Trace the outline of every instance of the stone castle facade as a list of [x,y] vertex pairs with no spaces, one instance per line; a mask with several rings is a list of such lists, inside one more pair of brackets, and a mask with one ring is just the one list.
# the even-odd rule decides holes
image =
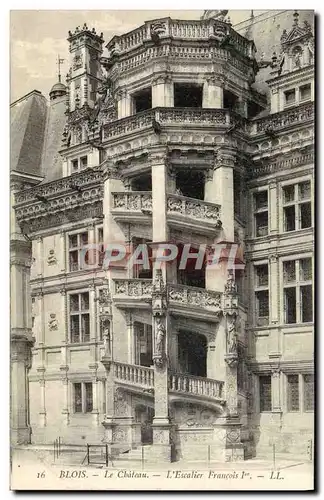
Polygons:
[[[211,459],[233,461],[271,452],[273,443],[279,452],[305,455],[313,438],[314,373],[313,366],[314,136],[314,12],[268,11],[232,26],[226,11],[213,11],[192,22],[167,18],[148,21],[131,32],[111,38],[103,53],[104,37],[85,25],[69,33],[70,66],[65,85],[60,82],[51,89],[49,102],[35,90],[12,105],[11,191],[12,195],[11,268],[11,418],[12,443],[50,444],[59,436],[69,445],[108,442],[124,452],[144,443],[152,460],[206,457],[208,447]],[[221,266],[196,269],[192,261],[181,271],[177,259],[157,270],[155,263],[158,242],[175,243],[181,256],[189,244],[192,253],[200,247],[222,244]],[[129,268],[125,259],[103,267],[103,252],[108,244],[124,244],[128,256],[142,245],[149,249],[150,268],[137,264]],[[89,244],[98,248],[96,264],[89,269],[82,255]],[[237,249],[234,269],[228,269],[228,254],[233,244]]]

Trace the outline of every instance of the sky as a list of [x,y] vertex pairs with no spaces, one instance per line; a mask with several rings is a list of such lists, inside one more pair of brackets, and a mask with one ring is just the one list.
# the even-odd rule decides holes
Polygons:
[[[87,10],[12,10],[10,14],[10,61],[11,65],[10,94],[11,103],[35,89],[41,91],[47,98],[51,88],[57,81],[57,55],[65,59],[61,72],[64,80],[69,68],[69,57],[67,37],[69,30],[73,31],[78,26],[82,25],[86,22],[91,30],[94,26],[99,33],[103,32],[106,44],[115,34],[121,34],[130,31],[148,20],[170,16],[175,19],[199,19],[204,10]],[[246,18],[250,11],[235,11],[242,17]]]
[[[130,31],[150,19],[170,16],[170,10],[164,11],[150,11],[146,10],[128,11],[102,11],[95,10],[91,11],[63,10],[58,11],[39,10],[11,11],[10,28],[11,89],[10,102],[13,102],[32,90],[36,89],[40,91],[47,97],[52,86],[57,80],[57,55],[65,59],[62,68],[62,74],[64,78],[69,68],[67,35],[69,30],[73,31],[76,26],[83,25],[85,21],[92,30],[94,26],[98,33],[103,32],[106,44],[114,35]],[[199,19],[204,11],[172,11],[172,18]]]

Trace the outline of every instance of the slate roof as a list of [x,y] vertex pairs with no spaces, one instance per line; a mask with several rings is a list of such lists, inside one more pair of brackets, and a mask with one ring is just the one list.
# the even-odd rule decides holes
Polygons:
[[12,170],[37,175],[41,175],[41,165],[47,110],[47,103],[45,98],[38,90],[33,91],[13,103],[10,110],[11,132],[11,146],[10,169]]

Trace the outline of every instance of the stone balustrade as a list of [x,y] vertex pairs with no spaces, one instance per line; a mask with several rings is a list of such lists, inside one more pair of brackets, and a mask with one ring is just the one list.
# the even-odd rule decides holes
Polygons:
[[152,280],[148,279],[115,279],[114,281],[115,287],[115,291],[114,295],[118,297],[146,298],[151,298],[153,289]]
[[194,395],[207,397],[217,399],[224,399],[223,390],[224,392],[224,382],[202,377],[193,376],[188,374],[173,373],[169,375],[169,390],[173,392],[182,393],[189,393]]
[[250,126],[250,131],[251,135],[256,135],[267,131],[267,130],[275,132],[282,128],[289,127],[293,125],[302,123],[314,120],[314,102],[309,102],[302,105],[281,111],[253,121]]
[[204,201],[173,194],[169,194],[167,201],[167,211],[170,216],[179,215],[191,218],[200,221],[209,222],[215,224],[220,224],[220,217],[221,209],[220,205],[209,202]]
[[172,284],[168,284],[168,299],[171,304],[200,308],[207,310],[216,312],[220,312],[222,308],[222,301],[221,303],[222,294],[218,292],[202,288],[186,286],[187,285]]
[[143,129],[153,129],[153,119],[162,126],[208,126],[214,127],[217,126],[227,127],[231,125],[237,125],[238,121],[237,115],[232,113],[228,110],[223,109],[183,108],[166,107],[162,108],[157,107],[105,124],[103,136],[104,140],[121,137],[135,132],[139,132],[143,133]]
[[108,45],[108,49],[111,55],[116,55],[129,52],[140,46],[144,43],[152,40],[152,33],[158,34],[159,38],[199,41],[217,38],[221,34],[235,49],[243,55],[251,57],[253,53],[253,43],[235,31],[231,26],[231,24],[214,19],[200,20],[179,20],[168,18],[163,18],[146,22],[145,24],[130,32],[123,35],[114,37]]
[[72,175],[28,189],[15,193],[15,200],[16,206],[33,201],[36,202],[39,196],[46,198],[51,197],[55,197],[61,194],[73,191],[76,192],[76,188],[80,189],[100,184],[103,178],[102,171],[99,169],[89,169]]
[[118,211],[136,211],[134,212],[152,211],[152,193],[144,191],[132,191],[130,192],[117,192],[112,193],[113,199],[113,210]]
[[154,371],[152,368],[135,365],[131,365],[123,363],[118,362],[114,362],[114,375],[116,380],[122,382],[128,383],[132,385],[138,385],[142,387],[150,388],[154,388]]

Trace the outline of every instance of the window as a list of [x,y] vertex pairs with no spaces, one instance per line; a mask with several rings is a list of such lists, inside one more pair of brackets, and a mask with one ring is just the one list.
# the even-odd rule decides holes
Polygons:
[[133,95],[134,111],[136,113],[152,108],[152,91],[151,86],[150,88],[144,89],[138,92]]
[[303,375],[304,395],[304,411],[313,411],[314,409],[314,375],[308,374],[310,375]]
[[256,315],[256,324],[260,326],[264,325],[269,323],[269,292],[268,288],[269,284],[268,267],[267,263],[262,265],[255,265],[255,293]]
[[79,164],[78,159],[74,159],[76,160],[72,160],[71,164],[72,168],[72,173],[77,172],[79,168]]
[[271,376],[266,375],[268,376],[260,376],[259,378],[260,402],[260,412],[268,412],[272,411],[272,404],[271,383]]
[[174,83],[174,107],[195,107],[202,108],[202,99],[203,89],[202,85],[190,83]]
[[292,89],[284,92],[285,100],[285,105],[290,105],[294,103],[295,103],[296,97],[296,93],[295,89]]
[[259,237],[262,236],[266,236],[268,233],[268,191],[263,191],[254,193],[254,212],[255,232],[255,236]]
[[312,226],[311,197],[311,184],[309,180],[301,183],[285,186],[283,188],[283,200],[284,222],[284,231],[287,232],[307,228]]
[[85,156],[80,158],[80,168],[81,170],[87,168],[88,164],[88,160],[87,156]]
[[83,293],[69,295],[70,305],[69,311],[70,317],[70,337],[71,343],[78,343],[89,342],[90,338],[90,324],[89,301],[89,295],[88,291]]
[[287,408],[288,412],[300,411],[299,410],[299,375],[288,375],[287,378],[287,397],[288,399],[287,404]]
[[299,90],[300,101],[304,101],[312,99],[311,98],[311,84],[307,84],[300,87]]
[[83,156],[83,157],[71,160],[71,172],[72,174],[79,171],[86,169],[88,166],[88,158],[87,156]]
[[69,235],[69,267],[70,271],[75,271],[83,269],[83,264],[88,262],[88,257],[86,248],[88,244],[88,232],[83,232],[77,234]]
[[92,383],[73,383],[73,404],[74,408],[73,409],[74,413],[91,413],[93,409],[93,394]]
[[312,258],[304,258],[302,259],[283,262],[284,301],[285,323],[289,324],[310,322],[313,321],[313,304],[312,281]]

